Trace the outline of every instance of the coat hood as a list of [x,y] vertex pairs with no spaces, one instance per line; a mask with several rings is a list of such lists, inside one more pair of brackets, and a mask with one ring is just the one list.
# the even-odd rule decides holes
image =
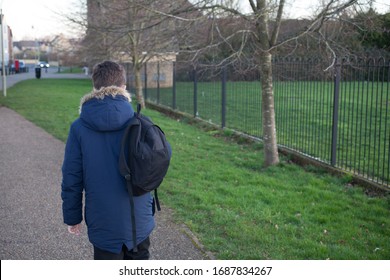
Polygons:
[[126,90],[120,87],[112,86],[110,87],[106,87],[93,91],[82,98],[80,104],[80,118],[87,127],[97,131],[113,131],[122,129],[134,115],[133,109],[130,103],[131,101],[131,96]]

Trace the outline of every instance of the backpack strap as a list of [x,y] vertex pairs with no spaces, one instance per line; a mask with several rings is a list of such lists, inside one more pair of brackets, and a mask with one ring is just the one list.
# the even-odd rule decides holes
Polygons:
[[156,206],[158,211],[161,211],[161,209],[158,197],[157,190],[156,188],[154,191],[154,197],[156,202]]
[[161,211],[161,209],[158,196],[157,191],[157,189],[155,189],[154,192],[152,206],[152,213],[154,217],[156,210],[157,207],[157,211]]
[[135,220],[135,212],[134,199],[131,182],[129,178],[128,180],[126,177],[126,182],[127,188],[129,195],[130,206],[131,216],[132,229],[133,243],[133,252],[136,253],[138,252],[137,245],[136,225]]

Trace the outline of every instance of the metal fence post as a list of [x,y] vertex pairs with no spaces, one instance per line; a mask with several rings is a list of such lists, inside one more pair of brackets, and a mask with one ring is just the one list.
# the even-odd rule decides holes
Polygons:
[[172,106],[173,110],[176,110],[176,62],[173,62],[173,90],[172,95],[173,93],[172,100]]
[[224,128],[226,127],[226,90],[227,74],[227,70],[225,65],[222,70],[222,103],[221,114],[222,112],[221,121],[221,127]]
[[127,89],[130,89],[131,91],[130,82],[130,74],[131,76],[129,69],[129,63],[125,63],[126,71],[126,85]]
[[197,72],[195,67],[193,71],[194,86],[194,90],[193,101],[194,117],[197,117],[198,115],[197,98]]
[[148,83],[147,76],[147,63],[145,63],[144,66],[144,99],[147,100],[147,87]]
[[160,63],[158,60],[157,67],[157,104],[160,104]]
[[334,84],[333,109],[332,130],[332,136],[331,157],[331,165],[334,166],[336,165],[337,151],[338,130],[339,106],[340,83],[341,77],[341,63],[339,59],[339,58],[336,59],[335,72]]

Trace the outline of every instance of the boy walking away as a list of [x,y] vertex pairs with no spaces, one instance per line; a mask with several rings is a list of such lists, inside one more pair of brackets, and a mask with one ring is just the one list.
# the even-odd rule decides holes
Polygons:
[[136,239],[137,248],[133,248],[133,241],[130,205],[125,180],[118,171],[118,161],[122,137],[129,122],[134,116],[134,112],[130,103],[132,98],[125,88],[126,82],[126,74],[123,66],[111,61],[105,61],[94,66],[92,77],[94,90],[82,98],[80,108],[80,116],[71,125],[66,145],[63,166],[62,194],[64,223],[68,225],[68,232],[79,235],[83,218],[83,193],[85,193],[85,222],[87,226],[89,239],[94,248],[94,259],[149,259],[149,237],[155,225],[152,210],[153,199],[150,193],[134,197],[135,219],[137,232]]

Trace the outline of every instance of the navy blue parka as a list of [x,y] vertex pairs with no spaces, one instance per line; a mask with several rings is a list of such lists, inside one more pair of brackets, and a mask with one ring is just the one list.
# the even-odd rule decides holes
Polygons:
[[[118,163],[121,139],[129,120],[135,115],[130,103],[131,99],[129,94],[125,89],[113,86],[95,90],[81,99],[80,116],[71,125],[66,145],[62,170],[63,176],[62,185],[63,215],[65,225],[75,225],[81,223],[83,219],[83,193],[85,193],[84,217],[88,230],[88,236],[91,243],[100,249],[114,253],[120,253],[124,244],[130,251],[133,246],[129,197],[126,188],[126,182],[119,172]],[[148,193],[134,198],[135,208],[135,216],[137,231],[137,244],[146,239],[152,231],[155,225],[152,210],[152,196]]]

